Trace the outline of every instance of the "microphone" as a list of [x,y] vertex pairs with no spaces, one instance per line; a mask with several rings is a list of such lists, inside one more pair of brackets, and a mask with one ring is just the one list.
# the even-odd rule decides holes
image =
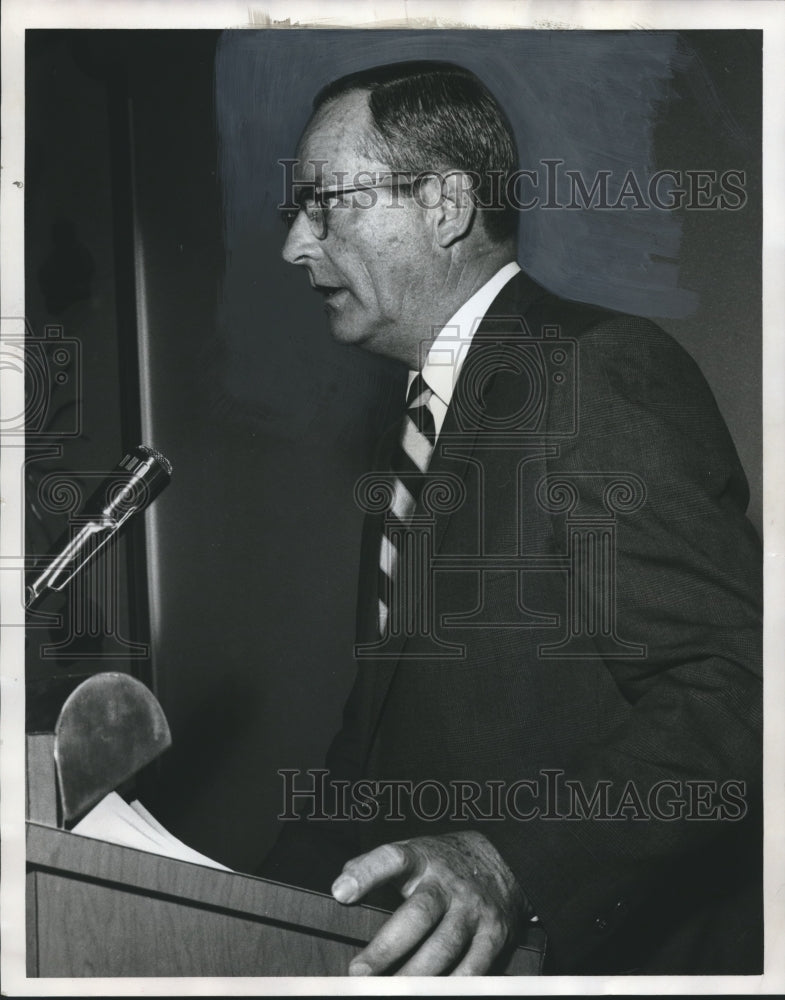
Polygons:
[[164,456],[152,448],[140,445],[125,456],[85,504],[75,521],[82,526],[33,583],[26,587],[25,607],[32,609],[49,592],[62,590],[88,562],[119,530],[134,514],[145,509],[171,481],[172,466]]

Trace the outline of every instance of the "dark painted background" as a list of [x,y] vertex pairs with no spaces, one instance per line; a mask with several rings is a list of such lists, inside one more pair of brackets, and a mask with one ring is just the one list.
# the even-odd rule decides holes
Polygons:
[[[150,658],[101,659],[117,642],[99,634],[85,646],[98,658],[55,660],[40,657],[41,631],[30,642],[27,674],[38,677],[76,669],[129,669],[153,683],[171,724],[175,745],[143,779],[144,801],[177,836],[235,868],[252,868],[276,834],[280,792],[276,768],[319,766],[351,681],[355,582],[361,516],[351,500],[354,481],[366,469],[376,432],[395,408],[402,373],[392,363],[332,343],[305,276],[279,260],[282,233],[274,210],[281,182],[277,159],[292,155],[315,91],[334,76],[381,61],[427,57],[453,59],[479,72],[508,108],[526,165],[554,156],[573,169],[652,172],[656,169],[746,169],[748,204],[738,212],[530,212],[522,220],[521,262],[540,280],[566,295],[656,317],[700,361],[729,423],[752,486],[751,517],[760,526],[760,33],[343,32],[270,30],[254,32],[27,32],[27,313],[35,332],[54,322],[83,345],[82,435],[63,441],[62,456],[47,469],[109,471],[130,441],[143,434],[171,459],[176,475],[147,524],[152,620],[138,608],[123,618],[123,637],[150,642]],[[29,522],[30,551],[41,554],[65,517],[40,511]],[[132,593],[140,571],[123,558],[118,586]],[[140,329],[150,347],[144,379],[136,372]],[[126,547],[139,564],[146,535],[140,524]]]

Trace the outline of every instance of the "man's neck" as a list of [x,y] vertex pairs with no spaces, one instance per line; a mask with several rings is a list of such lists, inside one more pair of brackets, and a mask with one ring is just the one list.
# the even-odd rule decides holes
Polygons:
[[516,249],[513,244],[500,246],[493,246],[480,255],[475,255],[466,262],[458,261],[448,274],[446,286],[449,290],[445,303],[446,311],[445,322],[507,263],[516,260]]
[[429,344],[462,306],[474,295],[505,265],[516,260],[516,249],[514,243],[493,246],[464,259],[456,258],[445,274],[440,294],[429,311],[427,318],[418,331],[412,331],[415,335],[410,338],[410,349],[405,357],[399,356],[410,369],[418,369],[427,352]]

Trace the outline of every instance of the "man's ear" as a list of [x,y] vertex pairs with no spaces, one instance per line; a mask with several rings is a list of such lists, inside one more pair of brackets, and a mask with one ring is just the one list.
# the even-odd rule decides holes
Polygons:
[[441,182],[441,196],[437,206],[433,208],[435,225],[435,235],[440,246],[447,247],[466,236],[471,229],[476,211],[476,206],[472,196],[473,186],[471,175],[457,170],[440,176],[436,175],[426,183],[435,185]]

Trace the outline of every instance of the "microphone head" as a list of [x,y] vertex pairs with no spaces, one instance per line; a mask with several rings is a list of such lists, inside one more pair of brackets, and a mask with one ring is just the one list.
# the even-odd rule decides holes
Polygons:
[[124,456],[102,488],[96,498],[101,506],[100,513],[104,518],[121,522],[133,513],[144,509],[155,499],[170,482],[172,473],[171,463],[157,450],[149,446],[139,445]]
[[135,452],[153,459],[160,464],[164,472],[171,478],[172,473],[172,465],[166,457],[154,448],[140,444],[135,450]]
[[54,590],[60,591],[118,531],[132,515],[146,508],[171,481],[172,464],[157,450],[148,446],[139,445],[126,454],[86,503],[78,515],[72,518],[72,529],[69,540],[49,564],[26,589],[26,604],[28,608],[34,607],[45,593]]

